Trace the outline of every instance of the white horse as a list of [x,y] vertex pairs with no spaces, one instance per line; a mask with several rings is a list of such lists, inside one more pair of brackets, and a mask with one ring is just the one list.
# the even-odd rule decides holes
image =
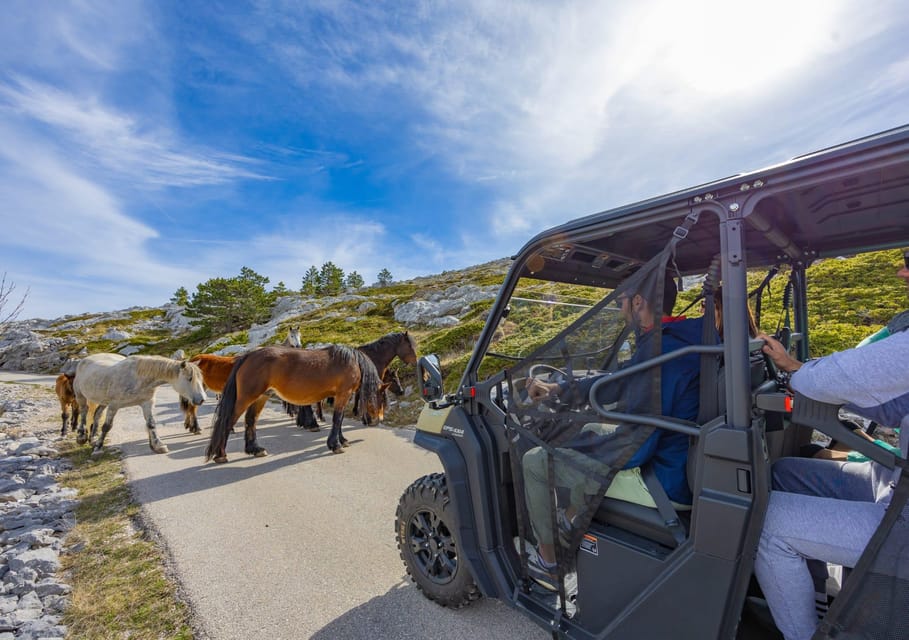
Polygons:
[[300,330],[299,326],[289,328],[288,335],[283,342],[282,345],[297,348],[302,348],[302,345],[300,337]]
[[[80,409],[80,423],[76,440],[80,445],[94,438],[102,410],[107,407],[107,415],[97,441],[93,443],[94,453],[100,452],[118,409],[129,406],[141,406],[145,418],[150,448],[156,453],[165,453],[169,450],[159,439],[156,432],[156,424],[153,413],[156,388],[163,384],[170,383],[180,396],[187,398],[195,405],[201,405],[205,396],[202,373],[195,364],[159,356],[147,356],[135,355],[127,357],[111,353],[102,353],[89,356],[79,361],[73,386]],[[85,426],[89,402],[98,406],[93,413],[90,435],[86,437]]]

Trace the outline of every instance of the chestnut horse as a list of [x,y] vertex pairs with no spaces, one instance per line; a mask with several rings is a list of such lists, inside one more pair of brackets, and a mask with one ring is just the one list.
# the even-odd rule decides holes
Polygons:
[[[224,356],[212,354],[198,354],[188,359],[191,363],[196,364],[202,372],[203,382],[206,388],[218,394],[222,392],[233,367],[236,356]],[[184,415],[184,425],[187,430],[194,434],[202,433],[198,421],[197,413],[198,407],[181,396],[180,405]],[[249,424],[250,417],[247,415],[247,424]]]
[[[341,432],[344,408],[353,393],[359,389],[364,397],[367,412],[381,421],[384,416],[383,393],[380,384],[380,378],[371,360],[358,350],[340,344],[318,349],[300,349],[277,346],[260,348],[238,357],[224,388],[216,412],[217,417],[205,455],[206,461],[212,459],[217,463],[227,462],[226,447],[231,427],[244,412],[270,389],[285,401],[300,405],[308,405],[329,396],[335,397],[332,427],[327,442],[328,448],[334,453],[341,453],[348,442]],[[258,457],[268,454],[257,442],[255,420],[251,425],[247,424],[244,437],[246,453]]]
[[[357,349],[367,355],[374,364],[383,383],[397,395],[403,395],[403,389],[396,374],[388,369],[392,360],[397,357],[407,364],[416,364],[417,358],[417,344],[407,331],[387,334],[372,342],[357,347]],[[297,412],[296,425],[312,431],[318,430],[318,425],[311,412],[304,408]],[[359,394],[355,394],[353,411],[356,415],[359,410]],[[364,423],[368,423],[369,417],[368,411],[364,416]]]
[[79,413],[79,407],[73,389],[73,384],[74,374],[66,374],[62,373],[56,378],[55,385],[55,391],[61,407],[62,426],[60,434],[62,438],[66,435],[68,427],[75,431],[78,425]]

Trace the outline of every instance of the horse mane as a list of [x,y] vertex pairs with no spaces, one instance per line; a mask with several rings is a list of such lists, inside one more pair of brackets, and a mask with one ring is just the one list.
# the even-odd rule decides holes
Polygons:
[[151,379],[169,379],[175,376],[183,363],[163,356],[141,355],[134,355],[127,358],[135,362],[136,372],[140,377]]
[[332,344],[324,348],[328,351],[329,355],[332,359],[336,359],[345,364],[349,362],[357,362],[357,357],[356,350],[345,345]]

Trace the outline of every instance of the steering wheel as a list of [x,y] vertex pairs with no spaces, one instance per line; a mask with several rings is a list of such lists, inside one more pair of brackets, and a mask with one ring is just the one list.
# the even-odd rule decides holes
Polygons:
[[[568,380],[568,374],[564,371],[551,365],[540,363],[531,366],[528,371],[528,381],[533,380],[544,381],[541,379],[548,376],[548,382]],[[540,399],[539,404],[555,411],[561,404],[559,397],[553,396]],[[526,393],[526,384],[522,394],[524,400],[529,400],[529,394]]]
[[527,375],[532,378],[536,378],[547,373],[552,374],[554,373],[559,375],[562,379],[566,379],[568,377],[566,372],[556,367],[542,363],[535,364],[530,367]]

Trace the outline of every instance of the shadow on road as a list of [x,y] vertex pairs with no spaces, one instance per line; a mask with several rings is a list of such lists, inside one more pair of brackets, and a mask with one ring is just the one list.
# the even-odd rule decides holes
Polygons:
[[[483,638],[509,638],[544,639],[550,637],[545,631],[499,601],[482,599],[462,609],[454,610],[445,608],[426,599],[407,579],[384,594],[373,598],[363,604],[348,611],[310,636],[311,640],[357,640],[374,637],[376,629],[381,629],[384,637],[400,640],[453,640]],[[496,621],[490,626],[490,620]]]

